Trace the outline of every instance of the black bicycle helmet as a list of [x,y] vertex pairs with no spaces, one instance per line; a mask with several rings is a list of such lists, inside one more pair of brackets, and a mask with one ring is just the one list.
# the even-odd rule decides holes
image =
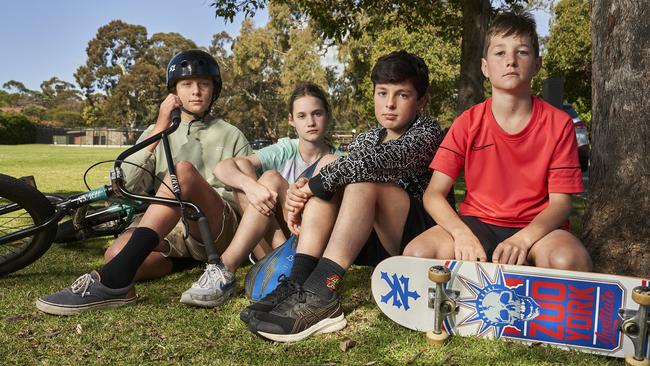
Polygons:
[[172,93],[175,93],[175,86],[177,81],[193,77],[208,77],[213,80],[214,88],[212,99],[212,103],[218,98],[222,87],[222,81],[219,67],[213,56],[202,50],[194,49],[177,53],[170,61],[167,67],[166,80],[167,90]]

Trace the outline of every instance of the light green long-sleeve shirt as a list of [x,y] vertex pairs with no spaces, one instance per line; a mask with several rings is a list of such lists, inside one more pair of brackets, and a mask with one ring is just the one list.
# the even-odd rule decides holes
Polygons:
[[[248,156],[253,152],[246,138],[240,130],[221,119],[214,119],[208,122],[197,121],[192,123],[182,122],[178,129],[169,136],[169,140],[174,164],[184,160],[192,163],[209,184],[226,200],[230,203],[233,208],[238,209],[231,189],[221,182],[213,175],[212,171],[216,164],[222,160],[233,157]],[[167,172],[167,166],[162,143],[159,143],[153,153],[146,149],[141,150],[130,156],[125,160],[143,167],[153,173],[162,180]],[[141,194],[153,186],[157,190],[160,183],[152,179],[150,175],[143,170],[130,164],[122,164],[127,189]],[[151,125],[143,133],[138,140],[138,142],[145,139],[153,129],[155,125]]]

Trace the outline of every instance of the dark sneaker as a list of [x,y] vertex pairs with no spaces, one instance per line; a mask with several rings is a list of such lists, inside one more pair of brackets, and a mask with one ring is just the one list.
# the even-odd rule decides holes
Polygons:
[[71,286],[51,295],[40,298],[36,301],[36,307],[40,310],[46,313],[56,315],[72,315],[88,310],[95,310],[118,307],[136,302],[137,296],[132,292],[133,284],[120,289],[112,289],[107,287],[100,283],[99,274],[95,271],[90,273],[82,275],[73,282]]
[[297,283],[282,275],[279,280],[279,283],[277,287],[265,297],[259,301],[252,304],[245,308],[240,314],[240,319],[244,322],[248,324],[251,318],[258,313],[266,313],[270,311],[274,308],[286,298],[298,290],[299,286]]
[[341,309],[339,296],[334,292],[330,299],[325,301],[320,298],[314,293],[306,289],[300,288],[269,312],[256,314],[249,322],[249,330],[265,338],[279,342],[296,342],[304,339],[313,334],[335,332],[345,327],[347,322]]

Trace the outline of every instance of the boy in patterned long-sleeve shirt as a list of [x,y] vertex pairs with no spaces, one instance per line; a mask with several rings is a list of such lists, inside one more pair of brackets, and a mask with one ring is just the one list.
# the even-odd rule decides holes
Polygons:
[[290,278],[281,282],[277,289],[261,302],[246,309],[242,315],[249,319],[250,330],[265,338],[282,342],[300,341],[312,334],[337,331],[346,325],[337,290],[345,271],[354,263],[372,265],[391,255],[399,255],[410,240],[431,226],[433,222],[423,207],[421,198],[432,174],[426,163],[433,157],[442,137],[442,131],[435,120],[418,115],[427,100],[426,92],[429,85],[428,69],[422,58],[400,50],[379,58],[371,74],[374,87],[375,116],[381,126],[359,135],[351,145],[349,155],[332,162],[321,169],[320,173],[308,181],[297,181],[288,191],[289,224],[293,232],[299,234],[299,241]]

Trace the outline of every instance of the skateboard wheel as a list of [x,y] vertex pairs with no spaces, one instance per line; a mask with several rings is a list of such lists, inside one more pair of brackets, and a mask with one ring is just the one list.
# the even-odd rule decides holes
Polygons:
[[429,268],[428,276],[430,280],[436,283],[445,283],[449,281],[451,277],[451,273],[448,268],[447,268],[443,266],[433,266]]
[[638,323],[635,323],[633,319],[629,319],[623,323],[622,328],[623,333],[629,335],[633,336],[637,336],[639,332],[639,328],[637,324]]
[[447,332],[443,330],[439,333],[439,334],[432,331],[427,332],[426,334],[427,342],[431,345],[439,345],[443,344],[448,340],[449,336]]
[[633,355],[629,355],[625,357],[625,359],[626,365],[631,366],[650,366],[650,361],[646,358],[642,360],[637,360]]
[[640,305],[645,306],[650,306],[650,287],[646,286],[638,286],[633,289],[632,294],[632,299],[637,303]]

